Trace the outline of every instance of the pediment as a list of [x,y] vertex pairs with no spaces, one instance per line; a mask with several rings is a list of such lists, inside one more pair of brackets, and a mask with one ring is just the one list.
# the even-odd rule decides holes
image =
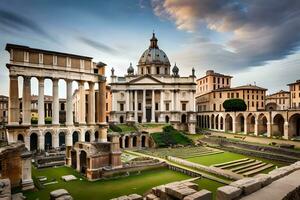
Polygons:
[[163,83],[159,80],[149,75],[145,75],[143,76],[142,76],[130,81],[129,83],[140,84],[161,84]]

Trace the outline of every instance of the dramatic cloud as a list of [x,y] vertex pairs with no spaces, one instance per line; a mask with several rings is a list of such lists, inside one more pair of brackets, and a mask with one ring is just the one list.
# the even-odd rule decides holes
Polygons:
[[113,55],[117,55],[121,53],[117,50],[107,45],[100,42],[89,39],[84,37],[80,37],[79,40],[88,45],[102,52],[108,53]]
[[58,42],[51,36],[39,25],[35,22],[25,17],[9,11],[0,10],[0,20],[1,30],[4,32],[8,33],[17,32],[21,32],[27,30],[28,30],[35,33],[52,41]]
[[[216,45],[212,42],[205,43],[205,46],[212,50],[211,55],[218,56],[227,56],[227,58],[221,58],[221,60],[225,59],[229,60],[228,65],[233,64],[232,68],[263,65],[268,61],[281,59],[296,52],[300,43],[300,0],[286,0],[282,1],[272,0],[246,0],[242,1],[230,0],[166,0],[162,1],[156,0],[152,0],[152,4],[155,14],[158,16],[169,19],[174,21],[178,29],[189,31],[199,35],[204,31],[200,29],[204,27],[208,30],[221,34],[231,35],[224,43]],[[194,55],[194,59],[204,54],[194,51],[190,57]],[[189,48],[200,47],[204,42],[200,42],[197,44],[192,44]],[[188,48],[183,51],[189,52]]]

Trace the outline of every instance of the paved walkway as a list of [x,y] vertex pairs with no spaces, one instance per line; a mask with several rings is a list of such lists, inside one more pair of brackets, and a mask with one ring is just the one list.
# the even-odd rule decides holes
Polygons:
[[161,161],[165,162],[169,165],[176,167],[182,168],[183,169],[188,170],[195,173],[201,174],[202,177],[225,184],[227,185],[231,183],[231,181],[228,181],[211,175],[204,172],[187,167],[183,166],[165,159],[141,153],[128,150],[125,150],[124,152],[135,155],[144,156],[142,157],[147,157],[160,160]]
[[251,143],[267,144],[267,145],[272,142],[276,142],[278,144],[290,144],[295,145],[295,148],[299,148],[300,150],[300,141],[295,141],[285,140],[269,138],[262,137],[258,137],[246,135],[238,134],[225,133],[212,131],[208,131],[213,134],[211,135],[220,136],[226,136],[227,138],[238,139],[233,137],[236,136],[245,136],[245,139],[242,141],[253,142]]

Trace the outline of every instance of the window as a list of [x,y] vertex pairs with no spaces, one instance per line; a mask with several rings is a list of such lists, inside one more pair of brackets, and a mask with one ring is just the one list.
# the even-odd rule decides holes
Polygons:
[[222,84],[224,84],[224,78],[222,78]]
[[239,98],[239,93],[236,93],[236,98]]
[[216,89],[216,85],[214,85],[213,87],[214,91]]
[[254,102],[252,100],[252,107],[254,107]]
[[106,103],[106,111],[108,111],[108,103]]
[[147,67],[147,73],[150,74],[151,74],[151,72],[150,67]]
[[166,105],[166,111],[169,111],[169,103],[166,103],[165,107]]
[[158,67],[156,67],[156,74],[160,74],[160,68]]
[[222,98],[222,93],[220,91],[219,97]]
[[230,93],[227,93],[227,98],[230,98]]
[[231,98],[234,98],[234,93],[231,93]]
[[213,77],[213,83],[216,83],[216,79],[217,78]]
[[138,103],[138,110],[142,110],[142,103]]
[[218,77],[217,82],[219,85],[220,81],[220,78]]
[[142,67],[141,72],[141,74],[144,74],[144,71]]
[[213,104],[213,111],[217,110],[216,109],[216,104]]
[[227,85],[229,85],[229,78],[227,78]]
[[213,98],[216,98],[215,91],[213,94]]
[[155,103],[155,110],[158,110],[158,103]]
[[120,103],[120,111],[124,111],[124,104],[122,103]]
[[261,101],[261,106],[264,107],[264,103],[262,102]]
[[182,103],[182,110],[185,111],[186,111],[186,104],[184,103]]
[[168,74],[168,70],[169,69],[165,68],[165,74]]

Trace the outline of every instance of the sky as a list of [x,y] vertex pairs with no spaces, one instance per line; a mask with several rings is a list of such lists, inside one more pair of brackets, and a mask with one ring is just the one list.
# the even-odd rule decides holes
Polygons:
[[[194,66],[198,78],[205,75],[205,71],[211,69],[217,72],[234,76],[232,82],[233,86],[248,84],[254,84],[268,89],[269,94],[282,90],[288,90],[287,84],[299,79],[300,75],[300,4],[299,0],[203,0],[111,0],[107,1],[93,0],[86,1],[64,0],[0,0],[0,94],[8,95],[8,70],[4,64],[9,63],[8,52],[4,51],[6,43],[13,43],[33,47],[76,54],[93,57],[95,62],[101,61],[107,64],[106,77],[110,76],[112,66],[118,76],[124,76],[131,61],[135,69],[141,55],[149,46],[149,41],[154,31],[158,40],[158,45],[167,55],[173,67],[176,61],[181,76],[191,75]],[[50,80],[45,81],[45,95],[52,95],[52,84]],[[65,84],[60,80],[59,85],[59,96],[62,98],[66,96]],[[32,94],[37,94],[37,80],[32,78]],[[22,77],[19,82],[20,97],[22,95]],[[74,82],[74,90],[78,86]]]

